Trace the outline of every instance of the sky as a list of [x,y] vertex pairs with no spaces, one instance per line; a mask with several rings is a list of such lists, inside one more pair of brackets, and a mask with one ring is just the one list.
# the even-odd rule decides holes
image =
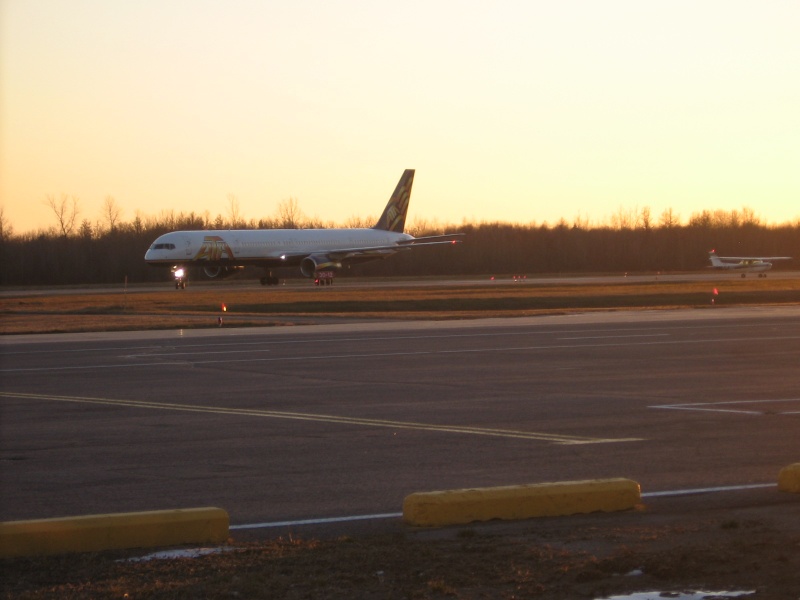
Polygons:
[[379,216],[404,168],[417,169],[408,221],[451,224],[501,221],[518,223],[603,222],[615,215],[648,208],[655,218],[669,208],[683,221],[701,211],[752,209],[767,224],[800,220],[800,4],[795,0],[604,0],[524,1],[241,0],[0,0],[0,205],[16,234],[56,226],[47,197],[77,197],[81,220],[102,221],[103,200],[112,196],[124,222],[169,211],[228,216],[233,197],[243,219],[275,217],[280,204],[293,198],[306,216],[330,223]]

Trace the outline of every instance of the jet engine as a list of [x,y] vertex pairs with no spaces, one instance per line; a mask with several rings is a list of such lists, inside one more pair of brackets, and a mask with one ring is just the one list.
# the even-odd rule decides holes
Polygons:
[[227,267],[217,266],[215,267],[207,266],[202,268],[205,276],[211,279],[220,279],[227,278],[243,268],[244,267]]
[[341,262],[333,261],[328,257],[324,255],[310,255],[302,260],[300,264],[300,269],[303,276],[310,278],[314,276],[317,271],[324,270],[336,270],[342,268]]

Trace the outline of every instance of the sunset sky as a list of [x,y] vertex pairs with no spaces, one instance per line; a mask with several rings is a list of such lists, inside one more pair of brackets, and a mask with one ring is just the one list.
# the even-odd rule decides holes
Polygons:
[[800,2],[720,0],[497,1],[263,0],[0,0],[0,191],[4,213],[17,233],[56,225],[45,197],[65,194],[79,198],[80,217],[99,222],[104,198],[113,196],[125,221],[167,210],[228,215],[229,195],[235,196],[244,219],[276,216],[278,204],[293,197],[307,216],[341,224],[352,217],[378,217],[404,168],[417,169],[408,219],[452,223],[490,221],[556,223],[561,219],[600,222],[620,212],[648,206],[655,218],[669,207],[683,220],[704,209],[729,211],[749,207],[767,223],[796,222],[800,211]]

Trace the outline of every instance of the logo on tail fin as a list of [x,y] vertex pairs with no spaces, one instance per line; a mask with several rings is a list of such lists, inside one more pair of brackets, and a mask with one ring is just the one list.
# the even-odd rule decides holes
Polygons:
[[415,170],[411,169],[405,170],[392,195],[383,213],[374,228],[393,232],[402,233],[404,229],[405,221],[408,208]]

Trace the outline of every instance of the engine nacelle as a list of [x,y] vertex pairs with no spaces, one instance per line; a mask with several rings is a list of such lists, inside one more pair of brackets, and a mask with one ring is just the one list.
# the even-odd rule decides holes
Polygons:
[[317,271],[324,270],[337,270],[342,268],[341,262],[333,261],[327,256],[323,255],[310,255],[302,260],[300,264],[300,268],[302,275],[309,278],[313,277]]
[[217,266],[215,267],[207,266],[202,268],[205,276],[211,279],[220,279],[227,278],[243,268],[244,267],[227,267]]

